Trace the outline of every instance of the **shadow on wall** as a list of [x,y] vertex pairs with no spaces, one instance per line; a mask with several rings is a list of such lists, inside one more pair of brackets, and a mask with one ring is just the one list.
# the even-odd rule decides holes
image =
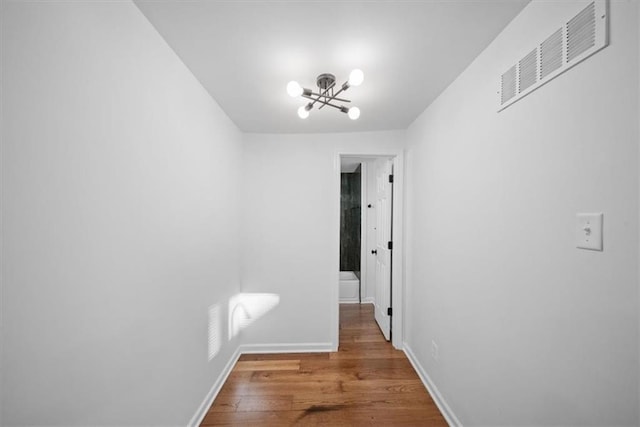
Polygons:
[[[239,335],[240,331],[246,328],[277,306],[279,304],[280,298],[278,294],[266,293],[239,293],[229,299],[228,306],[228,341]],[[221,348],[222,342],[222,316],[220,304],[214,304],[208,308],[208,358],[210,362],[217,355]]]

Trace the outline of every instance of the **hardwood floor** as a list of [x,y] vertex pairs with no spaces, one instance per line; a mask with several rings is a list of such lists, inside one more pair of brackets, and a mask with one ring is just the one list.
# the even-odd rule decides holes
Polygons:
[[373,317],[373,305],[343,304],[340,308],[340,338],[339,351],[330,353],[268,354],[242,355],[205,417],[201,425],[255,425],[266,426],[311,425],[351,426],[374,425],[448,426],[403,352],[394,349],[383,337]]

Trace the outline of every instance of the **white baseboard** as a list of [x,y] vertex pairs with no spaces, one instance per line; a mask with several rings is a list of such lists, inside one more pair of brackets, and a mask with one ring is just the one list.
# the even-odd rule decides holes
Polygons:
[[335,351],[334,346],[330,343],[299,343],[291,344],[284,343],[280,344],[244,344],[240,346],[240,353],[243,354],[268,353],[297,353],[320,352],[328,352]]
[[240,356],[241,354],[240,347],[238,347],[225,366],[223,370],[214,383],[207,395],[190,421],[188,425],[190,427],[198,427],[204,418],[212,404],[228,377]]
[[362,304],[374,304],[375,302],[374,298],[372,297],[367,297],[362,299]]
[[462,423],[457,418],[442,396],[439,391],[417,359],[415,355],[408,344],[404,342],[404,351],[420,378],[448,424],[455,427],[462,427]]

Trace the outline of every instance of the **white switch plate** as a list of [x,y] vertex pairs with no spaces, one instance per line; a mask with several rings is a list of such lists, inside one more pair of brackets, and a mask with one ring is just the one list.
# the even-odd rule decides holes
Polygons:
[[577,248],[599,251],[603,251],[603,213],[580,213],[576,215],[576,244]]

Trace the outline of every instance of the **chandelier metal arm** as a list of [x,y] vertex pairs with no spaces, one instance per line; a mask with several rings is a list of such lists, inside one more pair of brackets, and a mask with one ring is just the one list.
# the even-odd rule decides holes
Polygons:
[[[310,99],[314,99],[314,102],[311,103],[311,108],[312,108],[314,104],[320,100],[320,97],[323,97],[328,98],[328,96],[326,95],[330,89],[331,89],[335,86],[335,82],[334,82],[330,85],[324,90],[323,91],[317,99],[312,98]],[[318,108],[321,109],[322,107],[322,106]]]
[[302,97],[309,99],[314,101],[311,105],[315,104],[317,102],[323,104],[317,109],[321,109],[323,106],[327,105],[333,107],[337,109],[342,110],[343,107],[330,103],[331,99],[328,101],[325,101],[319,98],[313,98],[312,96],[306,95],[302,95]]
[[[334,99],[342,92],[349,88],[348,82],[345,82],[338,91],[334,94],[332,94],[332,96],[330,100]],[[323,105],[318,108],[319,110],[322,109],[324,105]],[[331,88],[335,86],[335,84],[334,82],[331,86]],[[349,102],[351,101],[346,101]]]
[[[329,100],[333,100],[343,102],[351,102],[350,100],[342,98],[339,98],[335,96],[331,96]],[[318,97],[322,97],[324,96],[319,93],[311,92],[307,94],[306,93],[301,96],[309,98],[309,96],[304,96],[306,95],[310,95]]]

